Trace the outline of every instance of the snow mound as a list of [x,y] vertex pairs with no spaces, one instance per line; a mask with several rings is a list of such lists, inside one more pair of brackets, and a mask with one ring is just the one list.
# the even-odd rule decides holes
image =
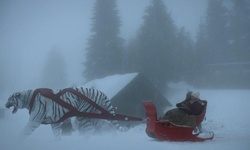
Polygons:
[[121,75],[117,74],[115,75],[104,77],[106,78],[97,79],[90,81],[84,84],[83,87],[89,88],[93,88],[101,91],[107,95],[111,100],[113,96],[114,96],[130,82],[139,74],[137,73],[128,73],[130,74],[125,74]]

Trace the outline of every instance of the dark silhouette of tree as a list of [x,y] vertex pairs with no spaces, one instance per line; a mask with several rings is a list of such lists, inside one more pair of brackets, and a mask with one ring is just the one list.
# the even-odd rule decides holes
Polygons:
[[206,27],[206,31],[208,52],[205,53],[208,55],[206,55],[208,63],[221,63],[228,62],[230,59],[228,44],[229,45],[228,23],[228,13],[227,9],[223,5],[222,1],[218,0],[209,0],[208,3],[207,14],[205,23]]
[[[198,85],[204,84],[207,82],[207,78],[206,74],[208,67],[207,69],[207,64],[211,62],[210,57],[208,57],[210,54],[209,48],[207,40],[206,28],[205,24],[203,20],[203,18],[202,17],[200,23],[199,28],[197,34],[196,42],[194,46],[194,51],[196,58],[194,59],[196,63],[195,68],[193,73],[196,74],[196,78],[194,79],[193,80],[193,84]],[[198,79],[197,77],[198,75]]]
[[175,80],[180,81],[178,80],[190,81],[196,71],[197,63],[196,52],[195,54],[194,47],[194,43],[189,32],[188,33],[184,27],[182,27],[177,36],[177,42],[175,50],[174,48],[175,60],[175,64],[173,65],[177,66],[173,69],[173,71],[175,74]]
[[108,75],[116,74],[117,73],[121,73],[123,68],[123,39],[119,37],[120,20],[118,16],[118,12],[115,0],[97,0],[94,7],[94,11],[92,21],[92,30],[91,28],[92,34],[88,41],[88,45],[87,49],[85,65],[86,69],[85,68],[84,74],[87,80],[104,77]]
[[199,27],[197,34],[197,38],[194,49],[195,49],[195,53],[197,54],[197,58],[200,58],[200,62],[203,66],[204,65],[208,62],[209,62],[209,58],[207,57],[209,53],[208,46],[206,31],[206,27],[203,20],[201,19]]
[[67,87],[66,70],[66,64],[62,54],[60,52],[58,48],[54,48],[49,54],[48,58],[46,62],[42,71],[41,84],[42,88],[43,87],[55,89],[65,88],[66,85]]
[[200,73],[200,77],[204,80],[199,80],[199,84],[204,86],[223,87],[227,87],[246,86],[245,82],[249,76],[246,70],[243,69],[244,63],[242,64],[235,65],[235,62],[242,62],[249,61],[250,55],[249,47],[250,35],[249,29],[250,23],[250,19],[249,15],[250,11],[250,2],[246,0],[232,0],[233,8],[227,7],[224,2],[229,2],[231,1],[213,0],[208,1],[208,5],[206,17],[204,22],[205,23],[201,22],[199,30],[195,47],[195,51],[200,59],[201,64],[198,68]]
[[229,33],[228,35],[229,27],[228,28],[229,20],[229,16],[228,11],[221,0],[209,0],[205,19],[201,20],[196,42],[195,49],[197,65],[196,68],[196,73],[197,77],[195,81],[195,85],[200,86],[211,86],[209,85],[215,86],[219,83],[217,79],[212,72],[215,71],[213,67],[211,69],[210,65],[217,64],[225,63],[230,61],[231,57],[231,53],[229,49]]
[[231,43],[230,44],[231,50],[232,52],[233,62],[241,62],[250,61],[250,28],[249,30],[250,24],[250,15],[249,17],[250,11],[250,4],[249,0],[233,0],[234,7],[231,15],[230,38]]
[[161,90],[165,88],[167,82],[174,78],[174,72],[173,72],[175,61],[174,53],[176,42],[176,27],[174,24],[170,14],[167,12],[165,4],[162,0],[152,0],[150,5],[146,8],[144,18],[144,22],[140,28],[134,42],[130,46],[131,48],[129,56],[130,60],[130,65],[133,66],[131,70],[143,73],[157,88]]

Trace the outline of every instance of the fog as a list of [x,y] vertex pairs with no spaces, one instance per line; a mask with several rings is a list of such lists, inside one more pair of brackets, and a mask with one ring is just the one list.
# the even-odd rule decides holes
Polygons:
[[[83,75],[85,56],[88,38],[91,34],[91,18],[93,14],[93,10],[94,0],[0,0],[0,72],[0,89],[0,109],[10,94],[17,91],[36,88],[45,86],[46,77],[43,73],[50,73],[50,61],[55,59],[62,60],[63,68],[58,69],[58,73],[55,77],[66,75],[66,81],[59,85],[54,85],[63,87],[83,85],[86,81]],[[22,110],[16,116],[11,114],[10,110],[6,111],[6,117],[0,123],[2,142],[0,142],[0,148],[7,149],[44,149],[43,145],[49,149],[55,148],[64,149],[72,149],[72,143],[77,145],[77,148],[84,147],[88,149],[107,146],[111,149],[129,149],[134,148],[159,149],[169,147],[172,149],[178,149],[181,147],[191,149],[195,147],[205,149],[211,149],[216,148],[223,149],[247,149],[249,145],[250,130],[249,129],[249,120],[245,119],[249,113],[247,106],[249,106],[249,90],[232,90],[198,89],[202,94],[202,98],[209,101],[207,113],[207,120],[204,125],[208,129],[214,131],[216,136],[214,140],[202,143],[159,142],[146,137],[144,125],[134,128],[128,133],[119,134],[114,138],[111,136],[93,136],[93,138],[83,138],[76,135],[69,137],[64,137],[64,141],[60,141],[56,143],[52,142],[53,136],[51,129],[47,126],[42,126],[31,135],[30,141],[25,142],[20,144],[16,139],[17,133],[20,133],[24,125],[28,119],[28,112]],[[185,27],[190,33],[192,38],[195,40],[201,18],[205,15],[207,4],[206,0],[163,0],[174,21],[178,28]],[[143,16],[146,8],[149,4],[150,0],[117,0],[117,4],[121,21],[120,36],[125,39],[125,44],[136,35],[136,33],[143,21]],[[173,105],[184,97],[187,89],[194,89],[181,84],[179,88],[173,89],[164,93]],[[56,58],[50,57],[53,52],[60,53],[60,58]],[[236,75],[232,74],[232,81],[242,72],[232,71],[239,74]],[[237,102],[240,100],[247,105],[241,105]],[[205,78],[204,80],[207,84],[210,80]],[[100,144],[96,146],[96,138]],[[10,127],[14,130],[9,132]],[[225,110],[220,109],[222,105]]]
[[39,80],[42,68],[48,55],[50,50],[55,46],[60,48],[66,60],[69,83],[77,83],[82,82],[83,79],[82,74],[83,70],[81,65],[84,59],[84,47],[86,39],[89,34],[90,18],[92,1],[76,1],[72,2],[66,1],[36,1],[28,0],[26,1],[6,1],[2,2],[1,8],[3,16],[1,18],[3,24],[1,28],[1,41],[5,41],[1,46],[1,55],[4,55],[8,58],[5,67],[8,67],[9,72],[15,79],[15,88],[19,89],[22,88],[30,88],[39,86]]
[[[85,82],[83,75],[84,68],[83,63],[85,59],[84,56],[87,40],[90,34],[91,20],[93,9],[94,0],[76,0],[72,1],[64,0],[35,0],[37,1],[29,0],[1,0],[0,5],[0,49],[1,69],[6,77],[4,91],[13,91],[39,87],[41,86],[41,77],[44,65],[53,47],[57,47],[60,51],[65,60],[65,66],[67,77],[67,86],[80,85]],[[206,1],[192,0],[187,1],[179,0],[165,0],[167,8],[171,13],[176,25],[179,27],[185,26],[191,33],[192,37],[195,37],[199,22],[206,9]],[[149,0],[117,0],[120,19],[122,24],[120,30],[121,37],[128,40],[134,36],[139,27],[142,22],[142,17],[146,8],[149,4]]]

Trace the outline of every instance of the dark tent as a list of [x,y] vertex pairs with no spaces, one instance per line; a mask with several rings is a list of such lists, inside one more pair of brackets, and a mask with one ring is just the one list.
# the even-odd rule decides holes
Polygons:
[[93,88],[103,91],[111,100],[116,109],[116,112],[120,114],[145,118],[145,110],[142,103],[144,101],[153,101],[155,104],[157,108],[157,113],[161,116],[162,116],[166,107],[171,106],[171,105],[168,101],[159,90],[156,89],[143,75],[136,73],[129,73],[131,74],[115,75],[106,77],[102,79],[97,79],[89,82],[84,85],[84,87]]

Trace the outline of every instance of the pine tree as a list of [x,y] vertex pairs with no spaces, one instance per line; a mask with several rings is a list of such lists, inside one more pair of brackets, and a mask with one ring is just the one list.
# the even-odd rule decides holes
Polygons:
[[175,48],[176,40],[176,28],[171,17],[169,13],[167,13],[166,7],[162,0],[152,0],[150,4],[145,11],[144,22],[140,28],[134,43],[132,47],[133,49],[130,53],[131,64],[134,70],[142,73],[159,89],[164,89],[166,85],[166,82],[171,80],[174,76],[173,70],[174,66],[174,56],[173,52]]
[[208,51],[207,53],[208,61],[207,63],[223,63],[227,62],[231,59],[229,54],[228,47],[229,43],[228,28],[228,14],[227,9],[223,5],[222,1],[218,0],[210,0],[209,2],[208,0],[208,5],[206,23],[206,31]]
[[208,46],[206,31],[206,27],[203,20],[201,19],[199,27],[197,34],[197,38],[194,49],[196,54],[197,54],[197,58],[200,58],[200,63],[204,65],[210,61],[209,57],[207,57],[209,53]]
[[233,0],[234,5],[233,10],[233,12],[231,16],[231,26],[230,30],[231,48],[234,62],[241,62],[250,61],[250,29],[249,31],[250,23],[250,15],[249,17],[250,11],[250,2],[247,0]]
[[210,57],[208,57],[210,53],[208,44],[207,39],[206,31],[206,27],[204,23],[203,19],[202,17],[200,23],[199,28],[197,34],[196,42],[194,47],[194,51],[196,58],[194,59],[196,63],[196,64],[194,67],[196,68],[194,72],[192,73],[196,74],[196,79],[192,82],[196,85],[204,85],[207,81],[207,75],[206,77],[207,70],[208,68],[206,67],[209,62],[210,64]]
[[118,73],[121,73],[123,68],[123,57],[122,59],[123,51],[123,39],[119,35],[120,20],[118,16],[118,12],[115,0],[97,0],[94,7],[94,11],[92,21],[92,34],[89,39],[88,42],[85,65],[86,69],[85,68],[84,74],[87,80],[91,80],[97,78],[99,78]]
[[188,33],[184,27],[182,27],[177,36],[177,41],[176,48],[174,52],[175,56],[175,66],[176,66],[173,71],[174,73],[175,71],[175,76],[177,81],[180,80],[190,81],[191,77],[192,77],[194,72],[196,69],[197,60],[196,55],[194,51],[194,43],[189,32]]

